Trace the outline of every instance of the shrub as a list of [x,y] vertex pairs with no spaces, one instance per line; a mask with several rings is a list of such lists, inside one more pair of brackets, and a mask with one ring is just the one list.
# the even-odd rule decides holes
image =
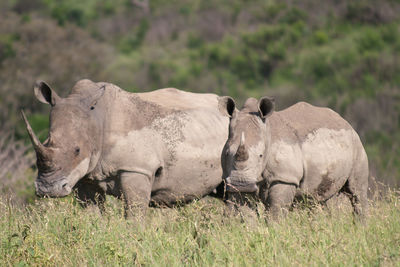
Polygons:
[[320,30],[313,32],[313,42],[318,45],[321,45],[327,43],[329,40],[328,34],[324,31]]
[[204,45],[204,40],[199,36],[193,33],[189,33],[187,41],[187,46],[190,48],[194,49],[199,48]]
[[81,27],[86,27],[90,22],[95,20],[99,18],[102,14],[109,15],[114,14],[117,5],[121,5],[123,0],[89,0],[85,1],[75,0],[42,0],[41,2],[43,3],[45,12],[47,12],[57,21],[59,25],[64,25],[68,23],[72,23],[77,25]]
[[383,26],[380,30],[380,34],[382,39],[385,43],[394,44],[399,40],[399,32],[398,25],[394,24],[389,24],[391,25]]
[[15,50],[13,47],[13,42],[17,39],[15,34],[7,34],[3,35],[0,35],[0,64],[1,64],[3,60],[14,57],[16,54]]
[[287,8],[287,5],[284,3],[271,3],[273,4],[269,4],[264,7],[264,11],[266,15],[267,18],[270,19],[277,17],[281,12]]
[[222,45],[218,44],[214,45],[210,45],[207,50],[208,58],[208,62],[210,66],[227,65],[225,66],[229,65],[231,54],[228,48]]
[[315,79],[321,79],[327,76],[328,76],[332,75],[334,71],[331,62],[331,57],[330,53],[326,52],[319,51],[315,51],[316,53],[312,56],[309,59],[309,60],[307,64],[310,72]]
[[127,36],[128,37],[123,37],[119,43],[119,50],[123,53],[127,54],[131,52],[141,46],[141,45],[144,40],[149,27],[149,23],[147,19],[142,19],[139,25],[134,32]]
[[287,47],[286,46],[283,42],[275,42],[275,43],[268,45],[266,49],[267,54],[275,61],[285,60],[283,59],[285,59]]
[[380,34],[379,31],[374,30],[369,28],[367,28],[357,40],[358,46],[359,51],[362,53],[369,51],[378,51],[382,49],[384,45],[384,43]]
[[384,21],[384,17],[382,15],[379,11],[378,6],[372,1],[367,1],[363,0],[365,1],[357,1],[351,2],[347,5],[347,9],[345,13],[345,19],[351,22],[356,23],[367,23],[376,24],[381,22]]
[[242,35],[242,39],[248,47],[248,48],[261,49],[265,49],[266,45],[267,45],[272,42],[279,40],[284,36],[285,32],[285,27],[280,26],[276,26],[264,25],[258,28],[256,32]]
[[304,21],[307,17],[307,14],[303,11],[296,7],[291,7],[293,8],[288,9],[285,13],[280,19],[279,21],[285,23],[292,24],[296,23],[300,21]]

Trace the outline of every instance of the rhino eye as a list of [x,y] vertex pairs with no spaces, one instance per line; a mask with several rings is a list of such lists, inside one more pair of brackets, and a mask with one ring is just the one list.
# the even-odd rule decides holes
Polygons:
[[80,148],[78,147],[76,147],[74,152],[76,156],[79,155],[80,151]]
[[261,154],[259,156],[261,159],[263,155]]

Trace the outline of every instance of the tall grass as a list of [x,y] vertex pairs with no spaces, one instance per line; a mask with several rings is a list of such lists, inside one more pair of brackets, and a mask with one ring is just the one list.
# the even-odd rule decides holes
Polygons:
[[296,209],[280,221],[267,223],[261,209],[262,216],[253,218],[252,223],[242,221],[240,217],[224,217],[224,206],[221,201],[214,199],[207,199],[172,209],[150,209],[142,225],[124,219],[121,201],[109,201],[106,208],[106,214],[101,215],[80,208],[72,198],[41,200],[23,207],[16,207],[4,200],[0,200],[0,237],[1,243],[0,266],[109,266],[132,265],[171,266],[189,265],[194,266],[276,266],[288,266],[293,265],[308,266],[369,265],[400,266],[400,195],[395,193],[389,193],[385,199],[371,203],[369,216],[365,226],[356,221],[349,210],[343,209],[326,210],[319,207]]

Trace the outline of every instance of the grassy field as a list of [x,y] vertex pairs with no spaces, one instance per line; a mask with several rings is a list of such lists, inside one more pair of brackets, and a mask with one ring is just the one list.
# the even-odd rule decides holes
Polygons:
[[131,265],[174,266],[292,266],[350,266],[357,265],[380,266],[400,266],[400,194],[391,192],[385,199],[370,202],[370,214],[365,225],[359,223],[348,209],[324,209],[320,207],[297,209],[289,213],[288,217],[278,222],[266,222],[263,210],[260,209],[261,216],[248,223],[243,223],[240,217],[227,217],[223,215],[224,205],[219,199],[206,199],[173,209],[151,208],[143,226],[123,219],[122,202],[115,200],[107,201],[106,214],[102,215],[79,208],[72,198],[58,199],[45,199],[23,207],[16,207],[4,200],[0,201],[0,237],[1,243],[0,266],[108,266]]

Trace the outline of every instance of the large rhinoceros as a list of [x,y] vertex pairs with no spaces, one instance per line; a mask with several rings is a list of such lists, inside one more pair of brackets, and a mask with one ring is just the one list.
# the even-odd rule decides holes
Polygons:
[[38,82],[34,89],[37,100],[51,105],[50,118],[50,128],[48,138],[42,145],[34,134],[24,114],[24,119],[37,156],[38,175],[35,183],[37,196],[62,197],[68,195],[76,187],[78,198],[85,203],[102,204],[107,194],[125,198],[127,217],[133,215],[130,208],[136,205],[145,209],[152,202],[170,205],[179,202],[185,202],[212,192],[222,181],[222,170],[220,160],[222,150],[227,137],[226,129],[230,120],[220,113],[218,107],[218,97],[213,94],[198,94],[181,91],[173,88],[162,89],[146,93],[129,93],[110,83],[96,83],[89,80],[81,80],[73,87],[67,98],[61,98],[44,82]]
[[238,197],[238,193],[254,193],[260,197],[275,216],[290,206],[295,197],[312,197],[318,201],[325,201],[339,192],[347,192],[351,200],[356,214],[365,213],[367,209],[368,167],[368,158],[359,137],[350,125],[332,109],[316,107],[304,102],[298,103],[282,111],[274,112],[274,101],[266,97],[262,98],[258,101],[254,98],[247,99],[242,110],[238,111],[232,98],[228,97],[220,97],[220,105],[224,114],[230,117],[229,134],[222,156],[222,163],[224,171],[223,177],[226,183],[227,198],[240,202],[244,199]]

